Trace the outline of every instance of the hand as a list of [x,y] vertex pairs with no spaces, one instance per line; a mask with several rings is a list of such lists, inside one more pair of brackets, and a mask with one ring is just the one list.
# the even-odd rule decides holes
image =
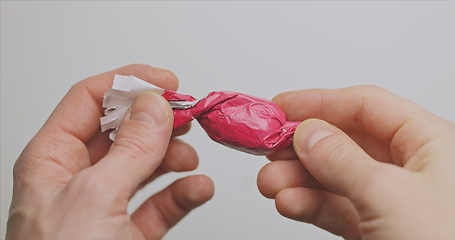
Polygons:
[[7,229],[7,239],[160,239],[168,230],[193,209],[207,201],[212,197],[214,189],[211,180],[205,176],[192,176],[180,179],[147,200],[131,215],[127,212],[129,199],[143,186],[159,176],[169,171],[187,171],[195,169],[198,163],[197,154],[190,146],[171,137],[189,131],[189,125],[172,131],[173,117],[171,108],[162,97],[154,93],[146,93],[137,98],[128,115],[123,122],[113,144],[108,138],[108,133],[101,133],[99,118],[104,114],[101,105],[103,93],[111,87],[114,74],[134,75],[163,88],[177,90],[178,81],[175,75],[168,71],[143,65],[131,65],[92,77],[80,82],[73,87],[57,107],[43,127],[30,142],[19,157],[14,168],[14,189]]
[[268,157],[273,161],[260,170],[258,177],[258,188],[264,196],[275,199],[277,210],[284,216],[298,221],[307,222],[348,239],[413,239],[452,239],[455,233],[455,124],[440,118],[412,103],[380,88],[363,86],[336,90],[307,90],[284,93],[277,96],[274,100],[285,112],[289,120],[303,121],[294,134],[294,146]]

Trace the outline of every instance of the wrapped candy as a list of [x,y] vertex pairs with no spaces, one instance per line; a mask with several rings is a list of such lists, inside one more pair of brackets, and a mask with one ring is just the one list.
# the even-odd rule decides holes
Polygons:
[[105,94],[102,107],[106,108],[105,116],[101,118],[102,131],[109,129],[116,129],[109,135],[113,141],[117,130],[127,111],[136,97],[144,91],[154,91],[160,94],[170,103],[174,113],[174,128],[182,126],[196,119],[211,139],[226,146],[248,153],[256,155],[268,155],[278,151],[289,145],[292,141],[292,136],[299,123],[287,121],[284,113],[276,104],[268,100],[235,92],[215,91],[208,94],[205,98],[197,100],[191,96],[168,90],[164,90],[132,76],[126,76],[116,75],[114,81],[113,88]]

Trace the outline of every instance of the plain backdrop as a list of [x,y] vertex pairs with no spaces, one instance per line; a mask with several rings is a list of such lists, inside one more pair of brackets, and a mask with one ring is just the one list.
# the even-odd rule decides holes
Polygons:
[[[86,77],[132,63],[143,63],[172,70],[180,79],[180,92],[202,97],[212,90],[231,90],[268,98],[286,90],[316,88],[337,88],[363,84],[378,85],[412,100],[432,112],[455,122],[455,5],[453,1],[301,1],[281,2],[233,1],[109,2],[31,1],[27,2],[1,1],[1,236],[4,236],[12,189],[12,167],[20,152],[45,121],[51,112],[72,85]],[[268,162],[267,158],[248,155],[212,142],[196,122],[191,132],[182,138],[193,145],[199,153],[200,165],[194,173],[206,174],[214,180],[216,192],[212,200],[190,214],[166,235],[165,239],[340,239],[335,236],[308,224],[285,219],[276,212],[273,201],[262,197],[256,186],[256,176],[260,168]],[[187,173],[163,176],[143,190],[132,200],[129,211],[133,211],[144,199]]]

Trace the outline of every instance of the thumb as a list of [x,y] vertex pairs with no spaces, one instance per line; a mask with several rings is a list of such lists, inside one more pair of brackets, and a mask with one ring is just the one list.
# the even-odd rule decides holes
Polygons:
[[163,159],[167,149],[172,132],[173,118],[172,110],[166,100],[155,92],[148,92],[139,96],[132,105],[130,114],[124,120],[121,125],[110,150],[106,156],[99,163],[100,174],[107,174],[112,177],[105,176],[110,179],[114,178],[118,188],[129,191],[134,191],[138,185],[153,173],[160,164]]
[[378,178],[382,169],[381,164],[373,159],[350,138],[344,132],[332,125],[324,121],[315,119],[310,119],[301,123],[294,134],[294,139],[293,143],[297,155],[309,172],[322,184],[331,191],[337,194],[353,199],[361,196],[363,191],[371,181]]

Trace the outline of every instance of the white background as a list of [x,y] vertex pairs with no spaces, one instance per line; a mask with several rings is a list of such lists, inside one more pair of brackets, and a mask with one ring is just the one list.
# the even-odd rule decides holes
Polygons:
[[[25,145],[39,129],[62,97],[73,84],[89,76],[132,63],[144,63],[173,70],[180,78],[180,92],[202,97],[212,90],[232,90],[268,98],[285,90],[312,88],[335,88],[361,84],[376,84],[408,98],[435,113],[450,120],[455,121],[455,5],[453,1],[367,1],[219,2],[40,2],[19,2],[1,1],[1,229],[3,238],[12,189],[12,166]],[[307,224],[292,221],[281,217],[275,210],[273,201],[263,198],[256,188],[256,176],[259,169],[268,162],[265,158],[247,155],[212,142],[197,124],[193,124],[193,131],[183,138],[194,145],[200,155],[200,167],[194,172],[209,175],[215,182],[216,194],[210,202],[193,212],[166,235],[167,239],[340,239],[331,234]],[[186,174],[172,174],[158,180],[143,190],[131,203],[131,211],[146,197]]]

